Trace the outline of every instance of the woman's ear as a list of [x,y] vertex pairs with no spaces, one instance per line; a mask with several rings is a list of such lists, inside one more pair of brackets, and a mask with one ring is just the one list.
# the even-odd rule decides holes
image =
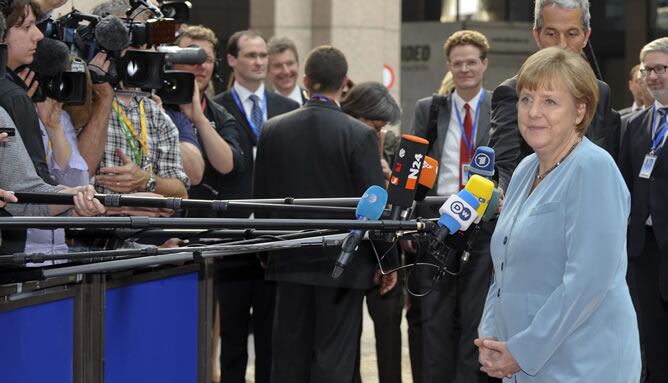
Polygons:
[[587,104],[585,103],[581,103],[576,105],[576,119],[575,124],[578,125],[582,122],[586,113],[587,109]]

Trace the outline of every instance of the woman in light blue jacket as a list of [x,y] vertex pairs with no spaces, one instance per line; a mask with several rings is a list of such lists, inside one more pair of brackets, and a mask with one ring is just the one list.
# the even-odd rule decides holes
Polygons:
[[627,266],[626,247],[626,230],[629,211],[629,193],[612,157],[583,136],[594,114],[598,99],[598,84],[589,64],[579,55],[557,48],[546,48],[532,55],[520,69],[517,80],[519,129],[523,139],[536,151],[521,162],[512,177],[503,209],[492,238],[491,251],[494,267],[494,279],[489,291],[476,343],[480,351],[481,369],[491,376],[502,377],[508,382],[607,382],[639,382],[641,365],[637,320],[625,279]]

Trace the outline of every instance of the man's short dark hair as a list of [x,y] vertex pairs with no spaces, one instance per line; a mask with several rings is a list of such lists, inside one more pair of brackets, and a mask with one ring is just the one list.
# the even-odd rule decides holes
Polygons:
[[324,45],[316,48],[311,51],[306,59],[305,68],[305,75],[309,78],[310,92],[326,92],[337,91],[341,86],[347,74],[348,66],[345,56],[342,51],[331,46]]
[[226,49],[226,53],[234,57],[238,57],[239,49],[239,44],[238,46],[239,40],[243,37],[254,38],[258,37],[263,39],[266,42],[265,38],[257,31],[253,30],[241,30],[243,31],[238,31],[233,34],[228,40]]

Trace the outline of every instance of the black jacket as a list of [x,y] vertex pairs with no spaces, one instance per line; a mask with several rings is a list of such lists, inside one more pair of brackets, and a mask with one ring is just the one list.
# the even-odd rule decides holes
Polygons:
[[[263,127],[258,146],[255,174],[255,196],[259,198],[292,197],[298,198],[359,197],[370,185],[385,185],[381,169],[376,133],[361,122],[344,113],[334,104],[310,100],[304,107],[267,121]],[[372,286],[372,276],[375,269],[375,260],[367,243],[363,244],[340,278],[334,280],[330,275],[341,248],[334,247],[287,250],[270,254],[267,272],[268,278],[280,281],[322,286],[366,289]],[[304,214],[270,213],[271,218],[342,218],[353,219],[352,215],[348,217],[335,217],[323,214]]]
[[33,163],[37,174],[41,178],[47,183],[53,185],[57,184],[54,179],[50,176],[42,139],[42,134],[40,129],[38,116],[32,101],[27,95],[25,83],[11,70],[7,69],[6,76],[0,79],[0,107],[4,108],[11,117],[20,133],[21,137]]
[[[229,173],[224,175],[217,171],[211,164],[203,144],[202,145],[202,154],[205,164],[205,168],[202,180],[200,184],[191,186],[189,193],[189,197],[195,199],[226,199],[229,194],[227,189],[233,185],[232,179],[239,174],[243,174],[245,170],[245,161],[246,153],[242,150],[239,140],[241,125],[223,106],[211,100],[208,96],[204,95],[206,102],[205,116],[210,120],[214,128],[218,133],[229,145],[233,155],[233,170]],[[209,209],[189,209],[188,216],[193,217],[215,217],[219,214]]]
[[[240,128],[239,137],[239,143],[244,155],[243,165],[240,167],[244,170],[240,172],[235,171],[231,174],[222,177],[223,186],[220,198],[225,199],[244,199],[251,198],[252,194],[252,179],[254,165],[253,156],[253,149],[257,144],[257,140],[248,122],[244,113],[235,102],[232,95],[232,92],[229,90],[214,97],[213,101],[223,106],[239,123]],[[272,92],[264,91],[267,98],[267,119],[290,111],[299,108],[299,104],[292,100]]]

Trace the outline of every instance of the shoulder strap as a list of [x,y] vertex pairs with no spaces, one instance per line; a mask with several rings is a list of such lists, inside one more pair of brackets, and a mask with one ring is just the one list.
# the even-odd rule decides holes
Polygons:
[[431,151],[433,145],[437,137],[438,129],[437,125],[438,123],[438,117],[441,105],[445,102],[446,97],[435,94],[432,96],[432,100],[429,111],[427,131],[425,137],[429,142],[427,153]]

